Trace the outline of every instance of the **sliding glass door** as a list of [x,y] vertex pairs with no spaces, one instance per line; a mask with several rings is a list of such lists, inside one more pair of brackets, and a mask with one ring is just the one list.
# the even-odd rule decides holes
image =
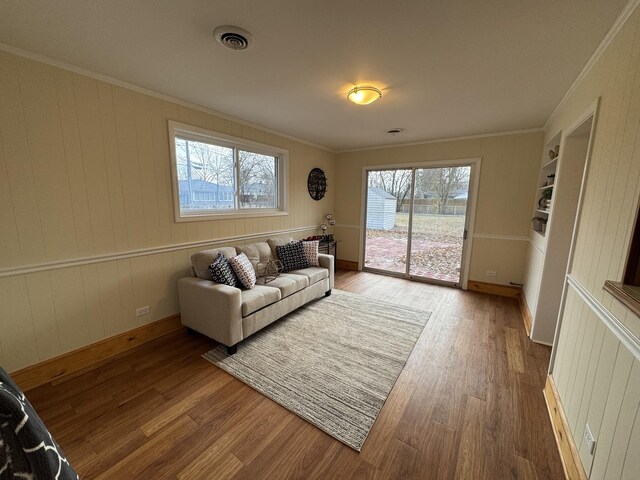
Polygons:
[[364,267],[404,275],[406,271],[406,256],[408,249],[408,214],[400,211],[405,200],[409,198],[413,175],[413,169],[390,169],[384,170],[369,171],[367,181],[365,256]]
[[367,170],[366,217],[366,233],[364,243],[364,269],[373,271],[456,286],[460,285],[468,220],[467,209],[471,176],[470,164],[428,168],[420,167],[397,169]]
[[460,282],[466,225],[466,218],[470,172],[470,166],[459,167],[425,168],[413,170],[415,176],[411,228],[409,275],[456,284]]

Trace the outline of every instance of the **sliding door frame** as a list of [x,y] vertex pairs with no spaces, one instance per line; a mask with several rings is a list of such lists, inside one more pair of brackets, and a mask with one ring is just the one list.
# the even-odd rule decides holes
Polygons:
[[[433,161],[372,165],[366,165],[362,167],[362,173],[360,233],[360,253],[359,258],[361,269],[365,269],[376,273],[430,283],[457,287],[466,290],[468,282],[477,204],[477,198],[481,166],[481,157]],[[411,177],[410,202],[407,247],[407,253],[411,248],[412,224],[415,182],[415,169],[457,167],[467,166],[471,167],[469,184],[467,209],[465,221],[466,238],[463,244],[463,256],[461,260],[461,273],[458,285],[430,278],[409,275],[410,261],[406,265],[405,273],[365,268],[366,230],[367,200],[368,188],[368,171],[412,169]]]

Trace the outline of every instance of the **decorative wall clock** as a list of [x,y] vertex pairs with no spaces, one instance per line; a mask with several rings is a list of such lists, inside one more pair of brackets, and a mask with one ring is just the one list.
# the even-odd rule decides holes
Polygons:
[[321,199],[325,196],[327,185],[326,175],[325,175],[324,171],[319,168],[313,168],[310,172],[308,178],[307,187],[308,185],[308,191],[311,197],[312,198],[317,201]]

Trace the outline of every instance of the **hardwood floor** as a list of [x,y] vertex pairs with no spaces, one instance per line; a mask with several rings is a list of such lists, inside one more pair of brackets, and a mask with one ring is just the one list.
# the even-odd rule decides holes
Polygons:
[[434,312],[359,454],[199,357],[215,343],[204,337],[183,332],[166,336],[64,381],[40,386],[26,393],[82,478],[274,479],[563,479],[562,468],[542,395],[550,349],[527,340],[516,300],[352,271],[339,271],[336,276],[336,288],[430,310]]

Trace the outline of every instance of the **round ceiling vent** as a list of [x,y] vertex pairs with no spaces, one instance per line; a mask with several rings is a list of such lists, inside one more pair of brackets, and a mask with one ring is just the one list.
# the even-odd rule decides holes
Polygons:
[[402,128],[393,128],[389,129],[385,132],[388,134],[394,135],[402,133],[405,130]]
[[213,32],[214,38],[222,45],[227,48],[234,50],[244,50],[251,47],[253,40],[253,36],[247,31],[239,27],[227,25],[223,25],[216,28]]

